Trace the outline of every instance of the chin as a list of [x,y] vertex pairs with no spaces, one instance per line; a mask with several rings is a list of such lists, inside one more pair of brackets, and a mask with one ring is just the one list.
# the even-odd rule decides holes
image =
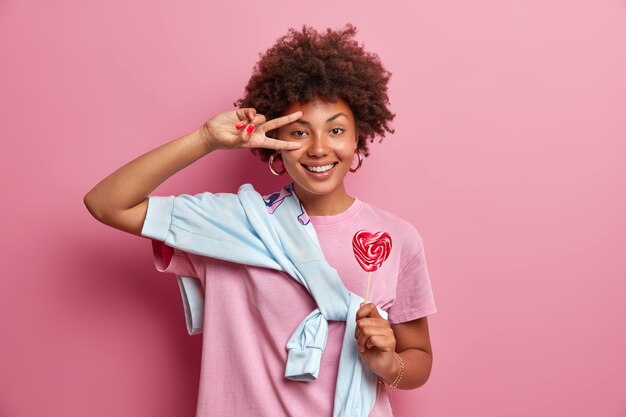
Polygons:
[[319,196],[323,196],[331,194],[340,187],[341,184],[330,183],[328,184],[313,184],[306,182],[300,182],[293,180],[301,190],[305,191],[310,194]]

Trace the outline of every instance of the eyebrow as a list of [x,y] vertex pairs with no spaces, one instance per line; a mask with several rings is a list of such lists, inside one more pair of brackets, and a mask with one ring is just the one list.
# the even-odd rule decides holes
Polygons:
[[[349,117],[345,114],[346,113],[341,112],[339,113],[338,113],[326,120],[326,123],[332,122],[333,121],[341,116]],[[311,123],[307,121],[302,119],[299,119],[294,122],[294,123],[298,123],[308,125],[312,124]]]

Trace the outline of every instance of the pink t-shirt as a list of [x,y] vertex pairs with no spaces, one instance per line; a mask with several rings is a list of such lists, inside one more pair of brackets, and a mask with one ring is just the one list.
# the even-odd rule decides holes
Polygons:
[[[330,320],[327,346],[323,355],[318,379],[310,382],[292,381],[284,377],[287,354],[286,343],[299,323],[316,307],[315,301],[304,287],[282,271],[231,263],[173,249],[161,242],[152,241],[157,271],[200,278],[205,292],[202,361],[196,417],[239,417],[243,416],[270,417],[286,416],[313,417],[332,417],[334,393],[345,322]],[[352,237],[358,230],[385,231],[392,235],[393,245],[389,258],[371,275],[370,298],[377,306],[387,311],[392,324],[410,321],[435,313],[436,309],[426,265],[422,238],[412,225],[396,216],[356,199],[351,207],[337,216],[310,216],[326,259],[337,271],[347,289],[364,297],[367,274],[357,263],[352,250]],[[388,417],[393,415],[387,393],[379,389],[371,417]]]

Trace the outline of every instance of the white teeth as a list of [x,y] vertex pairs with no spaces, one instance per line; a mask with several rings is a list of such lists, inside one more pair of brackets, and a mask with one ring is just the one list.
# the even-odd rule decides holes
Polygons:
[[318,166],[309,166],[305,165],[306,168],[310,171],[320,173],[325,172],[329,170],[334,167],[334,164],[328,164],[330,165]]

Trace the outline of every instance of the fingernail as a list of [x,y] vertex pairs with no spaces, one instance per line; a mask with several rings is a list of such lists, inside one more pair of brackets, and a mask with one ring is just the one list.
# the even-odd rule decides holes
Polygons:
[[251,124],[251,126],[250,124],[246,130],[247,133],[250,134],[255,130],[255,125]]
[[239,122],[236,126],[237,129],[239,130],[246,126],[246,123],[242,122],[240,124]]

